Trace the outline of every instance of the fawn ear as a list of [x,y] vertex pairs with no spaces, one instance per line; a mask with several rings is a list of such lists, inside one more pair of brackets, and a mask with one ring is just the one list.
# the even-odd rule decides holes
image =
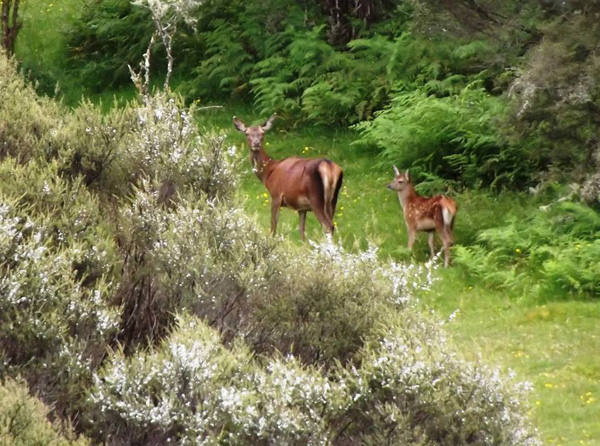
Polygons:
[[410,181],[409,172],[409,170],[406,170],[405,175],[407,181]]
[[245,132],[246,128],[246,125],[240,120],[235,116],[233,118],[234,127],[235,126],[237,130],[241,132]]
[[395,176],[399,176],[400,174],[399,170],[395,164],[393,167],[394,170]]
[[263,130],[264,131],[265,131],[269,130],[272,126],[274,121],[277,116],[277,114],[275,113],[261,126]]

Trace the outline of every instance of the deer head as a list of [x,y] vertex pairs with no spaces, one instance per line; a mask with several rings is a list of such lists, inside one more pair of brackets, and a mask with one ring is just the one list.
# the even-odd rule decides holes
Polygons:
[[260,125],[253,126],[247,127],[241,120],[234,116],[233,119],[234,124],[237,130],[244,133],[246,136],[248,145],[252,151],[260,151],[263,146],[264,133],[271,128],[276,117],[275,112],[264,124]]
[[411,184],[408,169],[405,173],[401,173],[395,165],[394,170],[395,176],[394,180],[388,184],[387,189],[394,190],[400,192],[404,190]]

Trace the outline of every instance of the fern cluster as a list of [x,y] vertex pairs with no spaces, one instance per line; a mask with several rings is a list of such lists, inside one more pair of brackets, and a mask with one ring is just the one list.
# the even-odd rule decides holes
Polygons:
[[600,296],[600,265],[598,261],[600,254],[600,215],[589,207],[572,202],[563,202],[540,210],[526,218],[513,218],[506,224],[479,232],[474,246],[456,246],[456,262],[465,266],[471,275],[491,285],[519,292],[532,293],[546,299],[561,296]]
[[148,11],[142,8],[133,6],[130,1],[113,0],[99,2],[91,1],[86,2],[80,17],[67,31],[69,62],[68,68],[76,74],[75,79],[92,92],[98,92],[105,88],[117,86],[129,81],[129,71],[127,65],[136,66],[145,50],[154,30],[153,24]]
[[499,189],[505,186],[522,185],[533,174],[528,166],[526,153],[504,140],[498,126],[498,121],[506,108],[505,100],[489,95],[477,82],[467,86],[452,94],[454,80],[448,78],[444,82],[436,83],[436,89],[445,86],[446,95],[440,97],[417,90],[396,92],[389,107],[379,113],[373,121],[363,122],[356,126],[361,135],[358,144],[365,145],[374,145],[379,148],[382,156],[390,164],[400,164],[406,168],[411,167],[415,173],[428,172],[430,182],[435,176],[451,180],[456,187],[487,187]]

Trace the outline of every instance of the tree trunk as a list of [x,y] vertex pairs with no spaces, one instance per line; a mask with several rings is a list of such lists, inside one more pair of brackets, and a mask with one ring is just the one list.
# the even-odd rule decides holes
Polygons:
[[17,35],[21,27],[21,23],[18,22],[18,12],[20,0],[2,0],[1,9],[2,37],[1,43],[8,55],[13,55]]
[[343,45],[352,39],[357,37],[357,30],[352,26],[351,19],[357,18],[363,21],[366,25],[373,21],[378,9],[382,10],[386,9],[385,7],[386,1],[368,0],[322,0],[322,4],[329,14],[330,26],[330,42],[339,45]]

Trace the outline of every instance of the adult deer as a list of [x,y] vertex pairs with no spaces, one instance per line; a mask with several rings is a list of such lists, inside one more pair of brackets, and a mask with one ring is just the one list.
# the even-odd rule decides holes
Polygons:
[[445,268],[449,266],[450,256],[449,250],[453,243],[453,231],[455,218],[457,211],[457,205],[455,201],[445,196],[425,197],[419,196],[411,183],[408,170],[404,173],[400,173],[398,168],[394,166],[395,179],[387,187],[391,190],[397,191],[399,200],[402,207],[407,228],[408,236],[408,250],[412,249],[418,231],[428,232],[428,242],[432,258],[435,254],[434,245],[434,235],[436,230],[442,241],[445,256],[444,263]]
[[236,129],[245,134],[250,148],[250,158],[253,171],[269,192],[271,200],[271,231],[275,235],[277,226],[280,207],[288,207],[299,212],[299,228],[301,239],[305,241],[305,224],[307,211],[312,211],[326,231],[332,234],[334,230],[333,218],[343,177],[343,171],[338,165],[325,158],[311,159],[305,159],[297,157],[291,157],[280,160],[274,160],[266,152],[263,145],[264,133],[272,127],[277,114],[273,114],[264,124],[248,127],[234,115],[233,120]]

